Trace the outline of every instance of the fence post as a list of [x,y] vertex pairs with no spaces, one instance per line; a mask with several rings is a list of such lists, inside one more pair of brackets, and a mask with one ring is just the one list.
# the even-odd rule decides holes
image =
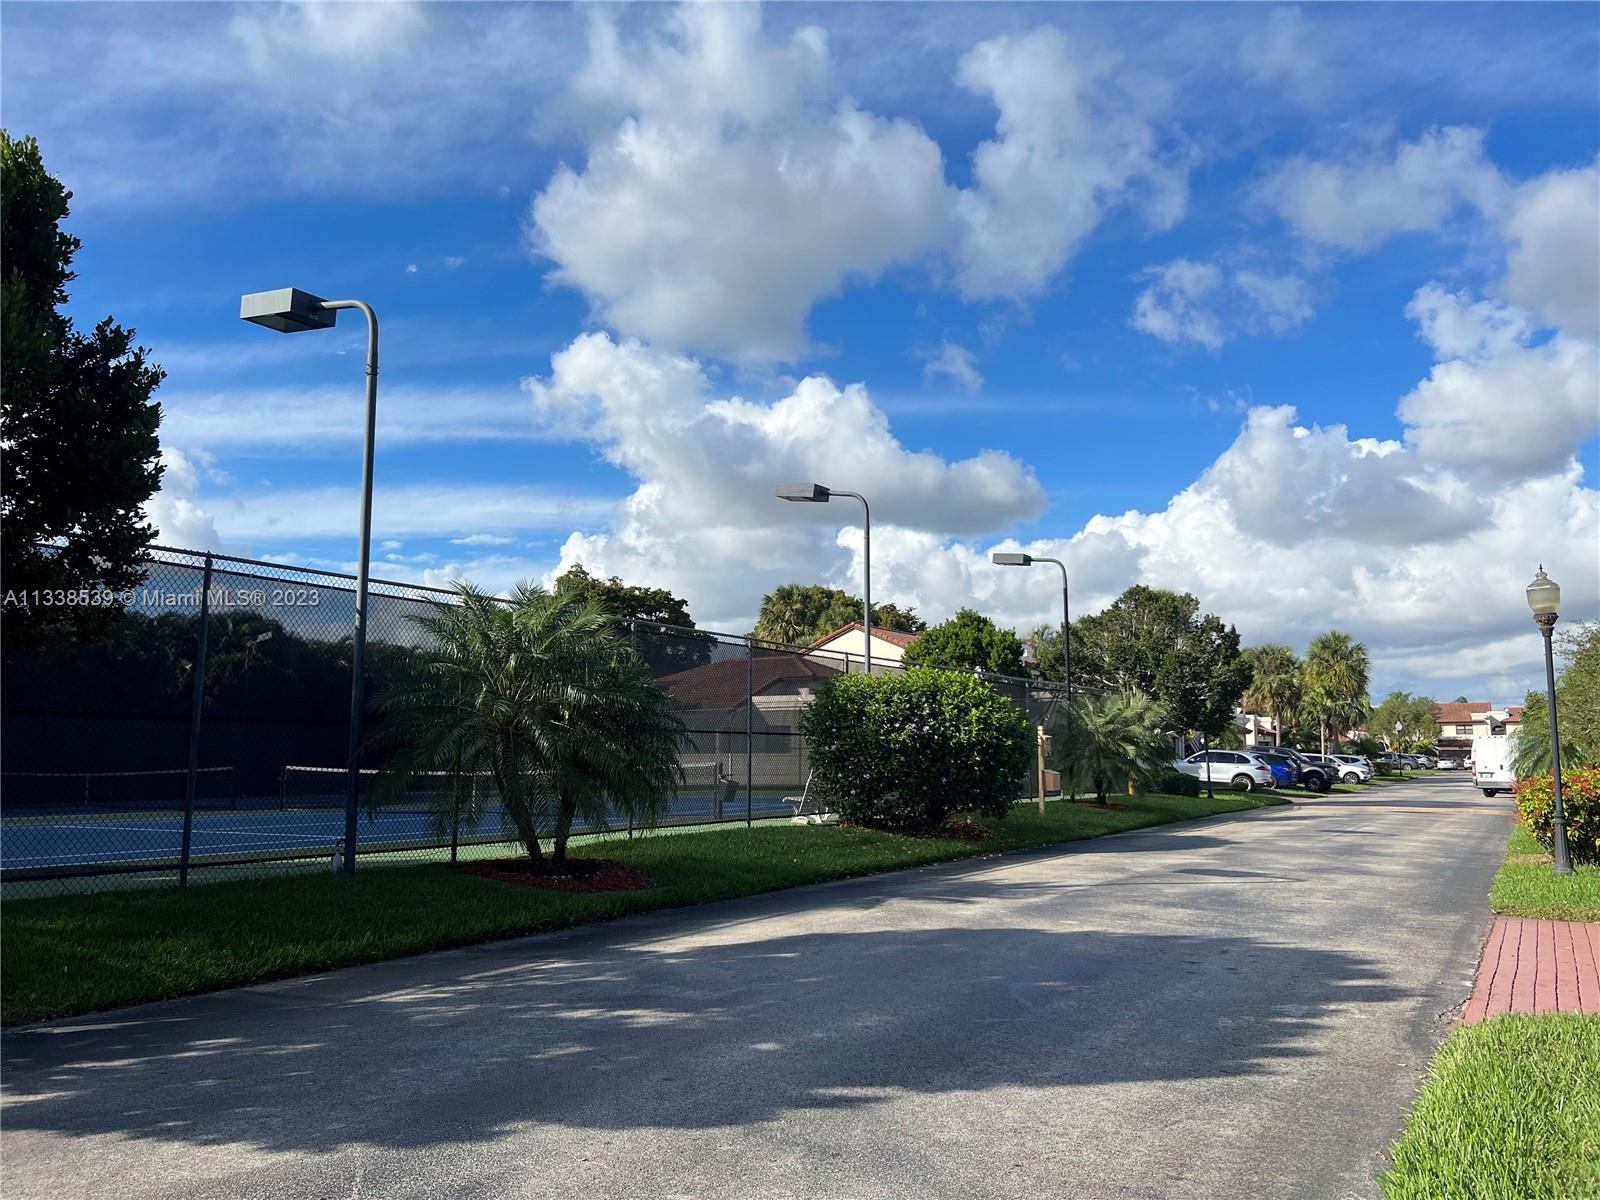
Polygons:
[[180,887],[187,884],[191,852],[193,818],[197,778],[199,746],[208,640],[209,600],[214,557],[207,552],[204,562],[196,654],[193,671],[193,681],[184,813],[181,839],[179,873]]
[[754,667],[754,636],[746,637],[747,647],[746,743],[747,757],[746,796],[746,809],[747,829],[753,825],[753,745]]

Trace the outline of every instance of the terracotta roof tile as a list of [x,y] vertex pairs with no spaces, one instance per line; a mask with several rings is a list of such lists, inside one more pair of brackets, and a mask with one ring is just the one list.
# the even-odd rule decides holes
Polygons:
[[731,709],[745,704],[747,684],[753,683],[754,694],[760,695],[785,682],[793,681],[802,687],[842,673],[841,667],[796,653],[769,654],[758,651],[752,665],[744,656],[707,664],[660,678],[658,684],[687,708]]

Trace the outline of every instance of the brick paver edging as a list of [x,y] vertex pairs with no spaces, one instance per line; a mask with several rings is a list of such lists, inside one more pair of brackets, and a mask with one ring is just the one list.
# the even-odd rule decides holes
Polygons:
[[1496,916],[1478,966],[1471,995],[1461,1016],[1464,1023],[1506,1013],[1538,1013],[1559,1012],[1600,1014],[1600,924]]

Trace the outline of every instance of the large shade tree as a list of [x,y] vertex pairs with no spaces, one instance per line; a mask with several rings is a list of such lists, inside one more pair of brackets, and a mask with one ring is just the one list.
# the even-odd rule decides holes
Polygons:
[[1336,740],[1343,732],[1364,722],[1370,711],[1368,697],[1370,666],[1366,646],[1341,631],[1330,631],[1316,637],[1308,646],[1305,658],[1304,687],[1307,707],[1318,723],[1320,746],[1325,753],[1330,740]]
[[555,595],[574,596],[600,604],[628,630],[633,646],[658,678],[697,667],[711,661],[716,644],[714,636],[697,632],[686,601],[664,588],[625,584],[617,575],[602,579],[591,574],[577,562],[555,580]]
[[1406,753],[1429,752],[1434,748],[1441,730],[1437,717],[1438,703],[1432,698],[1398,690],[1390,692],[1372,712],[1367,724],[1370,733],[1383,740],[1391,750]]
[[1158,678],[1164,658],[1188,635],[1198,618],[1199,602],[1193,595],[1137,585],[1128,588],[1108,608],[1073,623],[1074,638],[1072,645],[1074,680],[1092,689],[1158,696]]
[[1241,656],[1238,631],[1209,613],[1193,623],[1189,631],[1164,655],[1157,678],[1157,693],[1177,731],[1199,733],[1207,746],[1233,727],[1233,715],[1249,679],[1249,668]]
[[[556,595],[522,584],[503,602],[464,583],[457,585],[458,603],[442,603],[415,620],[432,642],[415,670],[385,691],[376,704],[385,721],[379,738],[388,758],[377,801],[408,789],[422,772],[443,772],[454,784],[439,792],[438,823],[477,822],[497,806],[535,864],[543,863],[542,839],[551,841],[550,865],[558,868],[565,862],[569,837],[579,817],[594,825],[624,813],[637,825],[649,825],[665,810],[681,779],[677,748],[686,731],[673,700],[658,687],[604,605],[573,593]],[[493,788],[458,786],[485,777]]]
[[60,593],[114,594],[136,586],[154,533],[141,508],[160,486],[159,405],[151,397],[164,375],[133,342],[134,332],[105,317],[88,333],[79,332],[64,311],[79,240],[61,230],[72,194],[45,170],[36,140],[0,133],[0,323],[0,444],[0,573],[8,598],[3,629],[8,646],[101,636],[121,612],[116,604],[44,604],[37,596]]
[[980,669],[1008,676],[1024,675],[1023,643],[1014,631],[999,626],[973,609],[963,608],[951,619],[933,626],[919,636],[905,651],[904,661],[908,664],[963,669]]

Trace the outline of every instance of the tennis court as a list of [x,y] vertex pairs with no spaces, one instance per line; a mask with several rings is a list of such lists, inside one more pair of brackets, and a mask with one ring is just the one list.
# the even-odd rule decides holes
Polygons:
[[[8,808],[0,822],[0,871],[8,881],[111,872],[153,872],[176,866],[181,854],[183,819],[181,800],[123,808],[76,807],[47,811]],[[190,863],[209,867],[331,860],[346,831],[343,797],[328,781],[342,782],[343,773],[334,768],[295,768],[323,773],[322,791],[308,795],[236,797],[222,808],[213,800],[195,808],[191,832]],[[497,845],[515,839],[497,806],[474,821],[463,819],[441,828],[430,797],[413,796],[374,811],[363,808],[358,817],[357,850],[358,855],[449,849],[450,845]],[[748,796],[735,781],[683,789],[657,824],[664,826],[697,825],[752,818],[765,819],[793,814],[784,797],[793,789],[757,788]],[[574,830],[580,833],[625,832],[630,826],[620,813],[606,823]]]

